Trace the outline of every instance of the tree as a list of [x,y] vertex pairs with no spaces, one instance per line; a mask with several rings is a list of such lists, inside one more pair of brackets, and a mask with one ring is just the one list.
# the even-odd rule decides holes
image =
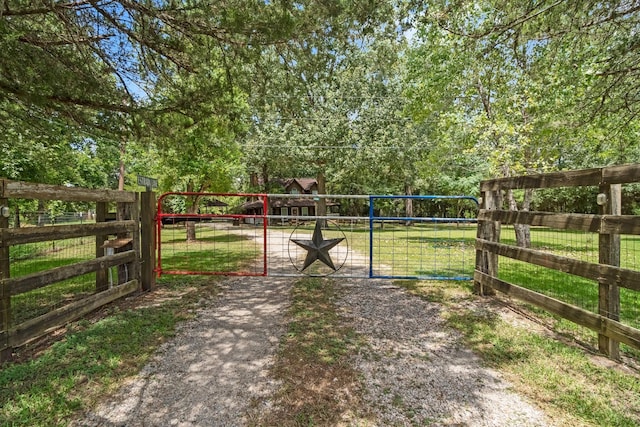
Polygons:
[[[0,7],[0,115],[11,117],[12,127],[25,132],[30,129],[54,135],[59,124],[72,126],[101,144],[104,137],[117,141],[164,138],[176,131],[166,124],[191,126],[200,121],[204,111],[233,122],[240,119],[235,108],[225,108],[235,103],[238,93],[250,93],[255,74],[247,73],[268,49],[293,44],[306,49],[333,34],[347,35],[349,31],[339,19],[348,13],[352,23],[366,24],[367,10],[356,5],[346,6],[340,2],[278,1],[185,2],[170,0],[131,0],[33,1],[4,1]],[[6,135],[6,121],[0,121],[0,140]],[[185,117],[184,121],[176,120],[176,115]]]
[[[577,2],[569,2],[546,0],[535,2],[498,0],[484,3],[475,16],[484,18],[475,20],[473,29],[463,24],[465,12],[460,13],[461,2],[450,2],[441,8],[436,18],[441,26],[452,33],[480,40],[496,40],[503,44],[517,42],[533,48],[542,48],[546,51],[560,53],[565,65],[569,65],[564,72],[555,73],[562,79],[571,75],[570,68],[592,77],[591,85],[579,96],[583,106],[591,116],[623,113],[629,120],[636,117],[640,106],[637,59],[640,49],[639,36],[635,30],[640,20],[640,9],[635,2],[603,1],[592,0]],[[554,67],[554,73],[560,70]],[[570,86],[571,81],[564,80]]]
[[[405,103],[399,76],[405,72],[402,57],[403,42],[397,33],[382,27],[367,35],[361,35],[356,44],[347,44],[337,54],[340,62],[330,62],[331,67],[321,78],[307,79],[308,69],[298,68],[298,61],[290,61],[289,71],[280,81],[282,85],[293,85],[291,91],[303,95],[291,100],[289,96],[269,96],[273,102],[256,115],[255,122],[246,138],[245,148],[248,163],[254,173],[268,170],[264,165],[272,166],[270,173],[280,173],[272,167],[281,167],[285,174],[303,173],[315,176],[321,185],[325,178],[331,191],[353,194],[373,192],[394,193],[411,191],[417,176],[416,166],[425,150],[419,139],[419,130],[404,113]],[[291,81],[292,70],[299,72],[300,77]],[[359,212],[362,207],[351,206],[352,212]],[[267,176],[263,172],[263,182]]]
[[[597,114],[600,107],[613,105],[608,101],[596,108],[592,102],[602,83],[592,68],[604,58],[600,55],[610,47],[610,41],[591,39],[579,31],[592,26],[587,19],[594,19],[604,27],[608,25],[604,16],[614,19],[613,13],[600,11],[594,2],[583,8],[585,1],[576,6],[576,21],[566,22],[566,8],[573,8],[574,3],[558,2],[516,2],[516,6],[499,0],[488,0],[480,2],[444,2],[425,15],[419,30],[420,43],[411,54],[411,77],[408,83],[408,94],[414,99],[413,108],[414,117],[430,124],[435,140],[441,141],[441,150],[464,150],[489,160],[492,176],[506,176],[541,171],[554,166],[588,141],[594,150],[598,143],[593,137],[617,120]],[[525,191],[519,205],[515,194],[510,191],[505,195],[510,209],[529,210],[533,197],[533,191]],[[529,245],[528,229],[516,226],[518,245]],[[589,52],[589,43],[595,43],[598,54],[593,59]]]

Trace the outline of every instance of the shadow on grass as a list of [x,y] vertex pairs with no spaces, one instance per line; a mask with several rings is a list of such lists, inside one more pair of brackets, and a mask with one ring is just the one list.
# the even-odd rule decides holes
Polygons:
[[23,426],[43,426],[66,425],[72,415],[106,391],[109,385],[138,371],[148,359],[155,348],[163,341],[174,333],[175,324],[184,318],[180,312],[169,307],[155,307],[147,309],[121,312],[91,325],[86,321],[78,322],[87,329],[70,334],[62,341],[56,343],[37,358],[24,363],[4,365],[0,373],[0,425]]
[[475,246],[475,236],[471,237],[453,237],[449,238],[445,235],[439,237],[428,237],[412,236],[404,238],[402,237],[398,238],[398,240],[404,240],[404,241],[430,244],[435,247],[466,247],[471,248]]
[[210,250],[190,251],[177,252],[162,256],[162,266],[163,270],[183,270],[209,272],[232,272],[238,270],[250,260],[262,254],[251,251],[243,250],[227,251],[208,249]]
[[482,353],[484,358],[492,364],[498,366],[509,364],[526,362],[530,355],[530,349],[527,343],[522,342],[516,338],[504,336],[497,331],[502,325],[499,313],[487,310],[479,309],[477,310],[465,310],[451,314],[447,319],[447,323],[463,333],[467,342],[474,348]]

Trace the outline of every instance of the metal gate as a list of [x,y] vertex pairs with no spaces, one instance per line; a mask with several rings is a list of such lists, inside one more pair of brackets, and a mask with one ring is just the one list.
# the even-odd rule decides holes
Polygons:
[[472,277],[475,261],[475,241],[478,201],[470,196],[319,195],[315,194],[234,194],[173,192],[163,194],[158,200],[157,223],[158,260],[156,270],[158,274],[189,274],[275,276],[313,276],[455,280],[468,280]]

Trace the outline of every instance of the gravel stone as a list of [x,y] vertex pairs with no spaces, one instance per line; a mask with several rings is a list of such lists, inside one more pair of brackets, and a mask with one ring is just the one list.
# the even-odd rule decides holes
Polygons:
[[342,315],[346,317],[356,331],[367,339],[368,345],[355,358],[355,366],[362,374],[366,392],[365,400],[377,417],[379,426],[409,426],[414,425],[453,426],[546,426],[550,424],[542,412],[508,389],[509,385],[497,372],[483,367],[480,359],[462,345],[459,334],[446,326],[440,314],[442,306],[410,295],[405,291],[384,281],[364,280],[350,280],[337,283],[342,296],[338,303]]
[[284,315],[288,306],[291,280],[249,277],[230,279],[224,282],[221,295],[212,306],[199,310],[196,318],[183,324],[178,331],[176,337],[161,347],[153,359],[132,382],[123,387],[112,401],[104,403],[73,424],[80,426],[244,426],[244,415],[254,403],[268,408],[270,399],[279,384],[267,376],[285,326]]

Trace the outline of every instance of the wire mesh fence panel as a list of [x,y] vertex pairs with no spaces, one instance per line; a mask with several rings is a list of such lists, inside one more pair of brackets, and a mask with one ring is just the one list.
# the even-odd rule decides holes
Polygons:
[[[563,301],[595,313],[598,311],[598,283],[594,281],[553,269],[547,268],[524,262],[504,257],[499,260],[499,278],[506,281]],[[553,229],[545,227],[529,227],[530,235],[530,241],[522,246],[545,253],[587,262],[598,262],[598,235],[594,233]],[[502,226],[500,242],[514,246],[518,246],[514,226]]]
[[[587,339],[597,345],[600,352],[614,358],[619,356],[618,342],[637,349],[640,341],[640,294],[636,291],[639,282],[640,226],[637,199],[640,187],[636,184],[624,184],[637,180],[638,165],[626,165],[613,167],[488,180],[481,183],[481,192],[484,202],[480,217],[483,222],[478,231],[480,248],[477,281],[480,286],[487,285],[553,314],[561,330],[572,331],[585,330],[591,332]],[[532,195],[530,209],[513,210],[515,202]]]
[[474,242],[476,231],[475,224],[437,223],[429,219],[415,219],[411,225],[402,225],[382,220],[374,221],[372,248],[372,276],[377,277],[417,278],[455,280],[470,280],[473,275],[475,256]]
[[86,297],[95,293],[96,288],[95,283],[95,273],[90,273],[63,281],[32,291],[13,296],[11,303],[11,324],[16,325],[45,314],[70,303],[81,300]]
[[[57,212],[41,211],[21,210],[18,208],[14,208],[13,213],[9,218],[9,227],[12,228],[43,226],[80,224],[95,223],[95,210],[86,210],[71,212]],[[14,204],[18,203],[21,199],[14,199]]]
[[[17,278],[38,273],[88,260],[95,258],[96,245],[94,236],[15,245],[10,247],[10,278]],[[95,292],[95,273],[93,273],[58,282],[36,290],[13,296],[11,302],[11,323],[15,325],[36,317],[69,303],[83,298]]]
[[[499,263],[499,278],[506,281],[543,294],[592,312],[607,315],[611,314],[599,307],[599,290],[597,281],[584,278],[577,275],[516,260],[506,257],[501,257]],[[575,260],[597,264],[599,260],[599,233],[554,229],[543,227],[530,227],[531,238],[529,246],[531,249]],[[620,322],[636,328],[640,328],[640,296],[638,292],[620,287]],[[620,267],[638,272],[640,256],[640,239],[636,236],[620,235]],[[502,226],[500,243],[516,246],[515,232],[512,226]]]
[[[472,197],[333,195],[304,194],[228,195],[201,193],[168,193],[159,199],[158,221],[159,225],[159,246],[158,271],[163,274],[263,274],[289,276],[374,277],[380,276],[455,279],[471,279],[474,267],[474,244],[477,203]],[[216,196],[218,213],[207,212],[204,200]],[[402,214],[401,218],[377,217],[387,211]],[[380,199],[376,208],[371,209],[375,199]]]

